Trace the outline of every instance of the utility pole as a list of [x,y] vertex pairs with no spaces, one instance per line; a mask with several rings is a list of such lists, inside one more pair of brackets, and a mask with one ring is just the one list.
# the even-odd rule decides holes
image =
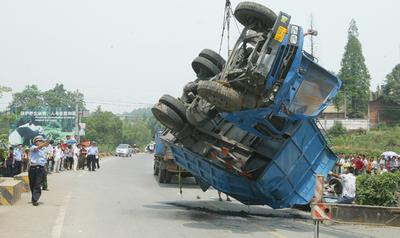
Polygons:
[[79,136],[79,109],[80,95],[78,90],[76,90],[75,105],[75,135]]

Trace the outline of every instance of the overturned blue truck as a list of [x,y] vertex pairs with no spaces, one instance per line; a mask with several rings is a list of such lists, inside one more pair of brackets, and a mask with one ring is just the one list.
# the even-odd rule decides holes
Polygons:
[[160,138],[170,149],[177,164],[195,176],[203,191],[211,186],[227,194],[248,205],[268,205],[274,208],[282,208],[309,203],[314,195],[315,174],[326,175],[334,167],[337,157],[330,149],[315,120],[333,100],[341,86],[341,80],[320,66],[312,56],[303,50],[304,33],[302,27],[290,23],[291,15],[281,12],[277,15],[267,7],[253,2],[242,2],[235,8],[234,16],[244,27],[227,61],[213,50],[205,49],[193,60],[192,65],[197,78],[185,85],[182,96],[178,98],[164,94],[151,110],[157,120],[167,128]]

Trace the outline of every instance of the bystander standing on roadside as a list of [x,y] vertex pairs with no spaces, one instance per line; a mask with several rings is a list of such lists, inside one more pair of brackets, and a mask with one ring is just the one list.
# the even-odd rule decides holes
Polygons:
[[89,171],[95,171],[96,156],[98,155],[98,150],[97,143],[94,141],[93,141],[88,149],[87,156],[87,165],[89,169]]
[[79,154],[79,150],[77,146],[75,145],[77,144],[73,144],[72,147],[73,163],[73,170],[76,171],[77,171],[78,163]]
[[14,153],[15,155],[15,162],[14,171],[14,175],[20,174],[22,171],[23,161],[22,156],[23,158],[23,151],[22,144],[19,144],[17,148],[16,148]]
[[61,148],[61,143],[58,143],[55,148],[54,151],[54,171],[57,173],[59,173],[60,168],[60,164],[63,157],[63,152]]
[[52,165],[53,147],[52,145],[54,142],[55,141],[51,140],[47,142],[48,144],[47,146],[43,148],[43,150],[45,153],[45,154],[47,161],[44,166],[44,172],[42,184],[42,188],[43,190],[48,191],[48,185],[47,176],[49,172],[50,174],[50,169]]
[[378,174],[379,168],[379,164],[377,160],[378,159],[374,159],[372,163],[372,170],[374,174]]
[[67,145],[62,139],[60,142],[60,146],[63,153],[62,154],[63,156],[61,157],[60,164],[60,171],[64,171],[67,167],[66,155],[67,149]]
[[13,177],[14,175],[14,173],[13,169],[15,165],[15,156],[13,147],[9,147],[9,149],[6,160],[4,163],[4,166],[6,170],[6,177]]
[[86,159],[87,151],[84,145],[82,144],[78,144],[79,154],[79,164],[78,169],[83,169],[83,170],[85,169]]
[[30,151],[29,149],[25,149],[23,155],[22,159],[23,161],[23,172],[27,172],[29,168],[30,161],[29,160],[29,155]]
[[41,195],[41,188],[45,171],[44,167],[47,161],[46,152],[44,148],[50,144],[49,141],[44,142],[43,136],[36,136],[33,140],[34,145],[30,148],[31,154],[31,158],[30,156],[31,163],[28,174],[29,178],[29,182],[30,188],[32,195],[32,204],[35,206],[39,205],[38,201]]

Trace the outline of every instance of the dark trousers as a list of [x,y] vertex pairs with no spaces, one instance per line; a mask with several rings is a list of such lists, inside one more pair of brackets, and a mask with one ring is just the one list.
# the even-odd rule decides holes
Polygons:
[[73,162],[73,157],[66,157],[67,163],[67,169],[70,169],[71,171],[73,163],[74,161]]
[[42,166],[31,166],[29,169],[28,174],[29,180],[29,184],[32,196],[32,202],[37,202],[39,199],[41,195],[41,188],[45,171],[44,167]]
[[22,161],[15,161],[14,171],[14,175],[20,174],[22,170]]
[[95,155],[88,155],[87,160],[87,165],[89,169],[89,171],[95,171],[95,159],[96,161]]
[[99,163],[99,159],[97,158],[95,158],[96,166],[97,164],[97,169],[99,169],[100,168]]
[[13,177],[14,175],[14,166],[12,162],[12,160],[7,160],[3,163],[6,163],[5,176],[8,177]]

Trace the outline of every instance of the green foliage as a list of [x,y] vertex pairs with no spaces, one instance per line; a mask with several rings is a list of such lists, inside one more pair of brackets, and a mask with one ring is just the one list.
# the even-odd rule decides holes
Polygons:
[[32,109],[36,107],[44,106],[43,98],[43,94],[38,88],[36,85],[27,85],[23,91],[22,92],[18,92],[13,94],[13,99],[9,107],[13,107],[18,109],[19,110],[24,109],[22,108]]
[[398,203],[398,198],[396,194],[400,187],[400,173],[385,173],[378,175],[362,175],[357,177],[357,183],[356,188],[357,190],[356,195],[357,203],[364,205],[390,206],[400,206]]
[[384,92],[382,93],[384,104],[381,108],[382,110],[382,116],[387,120],[395,123],[400,121],[400,63],[393,68],[391,73],[386,76],[386,80],[382,90]]
[[[117,145],[121,143],[125,143],[131,145],[135,144],[140,147],[142,147],[149,143],[152,139],[153,133],[149,122],[152,115],[148,113],[149,109],[138,109],[137,113],[131,113],[128,119],[122,120],[116,115],[115,115],[110,112],[104,112],[99,108],[86,119],[85,118],[86,126],[86,138],[90,140],[94,140],[98,142],[101,150],[110,152],[114,150]],[[156,123],[152,122],[154,127]]]
[[348,32],[348,41],[345,47],[345,51],[341,63],[341,68],[339,74],[339,78],[343,80],[343,86],[340,94],[335,102],[338,106],[343,105],[342,103],[346,100],[347,115],[351,118],[357,118],[364,117],[367,113],[368,104],[370,93],[370,89],[369,91],[371,77],[365,64],[365,60],[362,51],[361,43],[358,39],[358,30],[355,21],[352,19]]
[[346,129],[340,121],[335,121],[333,126],[327,131],[330,136],[338,136],[346,134]]
[[72,92],[65,89],[63,84],[56,84],[54,88],[47,91],[43,92],[43,99],[46,104],[50,107],[71,107],[75,108],[76,103],[80,104],[79,105],[79,108],[84,108],[84,102],[83,98],[84,98],[83,94],[78,91]]
[[331,145],[333,150],[338,153],[343,153],[350,154],[357,153],[364,154],[375,157],[379,156],[382,152],[387,151],[391,151],[400,152],[400,126],[397,127],[387,127],[366,132],[364,131],[359,131],[349,132],[345,134],[337,136],[331,136],[330,139]]
[[112,112],[101,111],[101,109],[97,109],[96,111],[92,113],[89,117],[85,119],[86,127],[86,138],[90,140],[95,140],[98,144],[103,145],[116,145],[121,142],[122,134],[122,122],[119,117],[115,116]]
[[0,84],[0,99],[2,97],[3,93],[8,92],[12,91],[11,90],[11,88],[2,86]]
[[68,91],[64,88],[63,84],[56,84],[54,88],[47,91],[42,91],[35,85],[27,85],[23,91],[19,92],[13,94],[13,99],[11,103],[10,102],[10,107],[14,108],[18,111],[21,111],[23,109],[33,109],[39,107],[47,106],[52,107],[71,107],[75,108],[76,103],[78,103],[81,109],[84,108],[84,99],[83,94],[77,91],[74,92]]

